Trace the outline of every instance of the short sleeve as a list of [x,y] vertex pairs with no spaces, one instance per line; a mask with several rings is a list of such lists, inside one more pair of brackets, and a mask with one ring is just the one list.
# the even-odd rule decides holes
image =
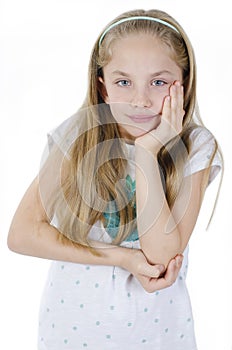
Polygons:
[[62,183],[64,174],[63,170],[64,168],[65,160],[70,159],[70,151],[73,143],[78,136],[77,117],[74,115],[67,119],[55,129],[48,133],[47,137],[48,139],[41,161],[39,175],[39,189],[41,202],[46,213],[47,217],[52,225],[58,228],[59,227],[60,232],[67,232],[62,229],[62,218],[60,214],[58,221],[57,214],[61,212],[66,213],[68,212],[68,207],[65,200],[63,192]]
[[[210,184],[219,172],[222,166],[222,161],[218,149],[215,154],[216,142],[214,137],[210,131],[203,127],[199,127],[194,129],[190,135],[191,144],[189,157],[184,170],[184,176],[188,176],[195,173],[199,171],[207,168],[210,166],[209,182]],[[212,162],[211,163],[211,159],[214,154]]]
[[58,147],[63,154],[68,157],[68,151],[69,151],[72,144],[76,139],[78,137],[77,116],[76,114],[71,117],[67,119],[61,124],[56,128],[52,130],[47,134],[48,144],[49,151],[51,151],[54,146]]

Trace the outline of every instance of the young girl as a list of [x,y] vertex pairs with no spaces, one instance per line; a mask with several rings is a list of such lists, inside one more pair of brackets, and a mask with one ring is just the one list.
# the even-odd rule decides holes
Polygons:
[[110,23],[97,39],[91,55],[89,70],[89,86],[86,99],[81,109],[71,118],[67,120],[49,136],[49,153],[44,159],[40,173],[28,189],[17,210],[10,229],[8,242],[10,249],[20,253],[41,257],[53,260],[41,304],[38,346],[38,350],[112,349],[119,350],[192,350],[196,349],[192,312],[185,281],[188,265],[188,243],[196,222],[207,185],[214,179],[221,166],[220,156],[215,138],[201,123],[196,106],[196,78],[194,54],[188,38],[180,25],[166,13],[155,10],[146,11],[138,10],[122,14]]

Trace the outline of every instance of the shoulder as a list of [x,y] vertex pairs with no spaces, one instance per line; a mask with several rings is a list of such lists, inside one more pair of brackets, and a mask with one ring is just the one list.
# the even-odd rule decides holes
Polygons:
[[213,134],[208,129],[203,126],[199,126],[194,128],[190,134],[190,148],[188,160],[185,167],[185,176],[187,176],[207,168],[211,168],[210,169],[209,183],[214,179],[220,170],[222,166],[222,161],[217,142]]
[[203,146],[210,143],[212,147],[216,145],[216,140],[214,136],[206,127],[202,126],[197,126],[191,131],[190,135],[191,145],[191,149],[193,149],[199,147],[199,146]]
[[50,131],[47,135],[48,141],[48,145],[50,151],[54,145],[57,147],[61,150],[63,154],[67,155],[73,142],[77,139],[79,133],[78,120],[78,114],[74,114],[74,115],[65,120],[59,125],[55,128]]

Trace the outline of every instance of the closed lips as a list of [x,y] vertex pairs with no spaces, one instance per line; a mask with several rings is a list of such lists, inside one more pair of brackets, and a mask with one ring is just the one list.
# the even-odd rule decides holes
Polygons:
[[128,115],[129,118],[134,122],[138,123],[142,123],[151,121],[155,116],[156,118],[156,115]]

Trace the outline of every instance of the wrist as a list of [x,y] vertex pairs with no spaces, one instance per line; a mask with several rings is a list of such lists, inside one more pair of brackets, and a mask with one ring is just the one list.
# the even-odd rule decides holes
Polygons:
[[150,164],[154,165],[154,162],[158,160],[157,159],[159,151],[160,148],[153,148],[145,147],[145,146],[138,143],[135,147],[135,159],[136,165],[142,166],[143,169],[145,164]]
[[121,267],[122,268],[128,270],[129,266],[130,266],[133,255],[135,249],[119,246],[97,242],[94,242],[93,247],[98,249],[101,257],[101,264],[106,265]]
[[128,248],[120,247],[121,250],[120,251],[119,255],[118,266],[128,271],[131,271],[131,264],[133,260],[134,254],[136,253],[137,249]]
[[[156,140],[154,142],[154,138],[153,137],[149,135],[148,139],[152,138],[152,140],[144,140],[142,137],[135,140],[135,150],[139,153],[149,152],[150,153],[154,156],[155,155],[157,155],[162,146],[162,144]],[[153,142],[148,142],[151,141]]]

